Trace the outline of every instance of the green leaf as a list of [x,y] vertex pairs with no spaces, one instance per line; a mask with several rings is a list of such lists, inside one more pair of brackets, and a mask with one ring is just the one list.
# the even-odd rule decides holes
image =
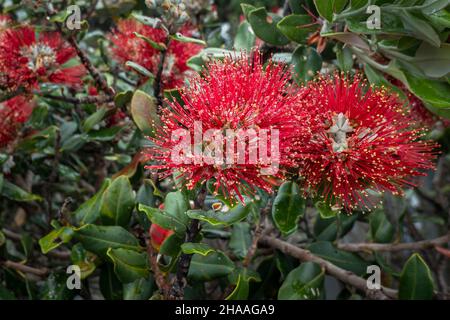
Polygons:
[[107,112],[107,108],[103,107],[99,109],[87,118],[85,119],[83,123],[82,128],[84,132],[88,132],[96,125],[103,120]]
[[189,278],[195,281],[209,281],[213,279],[223,277],[228,275],[233,272],[235,267],[233,262],[222,252],[214,252],[205,256],[198,254],[194,254],[191,263],[188,275]]
[[89,224],[87,224],[75,230],[74,238],[81,242],[85,249],[104,257],[108,249],[111,248],[115,249],[120,248],[131,250],[140,251],[141,249],[138,239],[122,227],[118,226],[100,226]]
[[120,109],[121,108],[125,107],[131,100],[133,96],[133,91],[129,90],[130,91],[125,91],[117,93],[114,99],[115,106]]
[[182,192],[178,191],[176,192],[172,192],[168,193],[164,201],[164,212],[174,217],[181,222],[186,225],[188,224],[189,218],[186,213],[189,208],[189,204],[188,199],[184,196]]
[[111,181],[108,179],[103,182],[103,183],[99,191],[91,198],[82,204],[73,214],[75,220],[78,225],[81,225],[93,223],[99,218],[102,205],[104,191],[110,186]]
[[134,35],[140,39],[144,40],[146,42],[155,49],[161,51],[166,50],[167,48],[165,44],[163,43],[156,42],[143,35],[138,33],[139,32],[133,32]]
[[61,152],[74,152],[78,150],[82,147],[88,142],[89,138],[88,134],[83,133],[85,134],[77,134],[73,135],[63,142],[61,148]]
[[311,32],[317,31],[318,26],[314,24],[312,18],[308,15],[297,15],[293,14],[285,17],[277,24],[278,29],[289,39],[296,42],[301,43],[306,43],[308,36]]
[[228,226],[240,221],[246,218],[251,211],[255,204],[251,203],[244,205],[240,203],[226,212],[210,210],[206,211],[200,210],[191,210],[187,211],[187,214],[190,218],[208,222],[210,224],[215,226],[219,225]]
[[375,242],[384,243],[388,243],[392,241],[395,232],[395,228],[389,221],[383,211],[384,210],[377,210],[371,213],[369,219],[370,233],[372,238]]
[[355,254],[341,250],[337,249],[333,246],[331,242],[321,241],[310,244],[308,248],[312,253],[346,270],[348,270],[358,275],[365,275],[366,273],[368,263]]
[[107,256],[113,261],[114,265],[114,270],[119,280],[123,283],[128,283],[133,282],[141,278],[147,278],[149,274],[148,257],[146,253],[140,253],[132,250],[122,249],[121,248],[115,249],[110,248],[107,252]]
[[123,300],[148,300],[152,295],[155,289],[153,277],[149,276],[148,279],[141,278],[133,282],[127,283],[123,285]]
[[107,263],[103,267],[101,271],[99,280],[100,288],[102,294],[105,299],[110,300],[118,300],[122,299],[123,295],[123,286],[117,277],[111,264]]
[[282,184],[274,201],[272,209],[272,217],[277,228],[285,235],[290,234],[297,230],[297,224],[300,217],[304,214],[305,206],[305,199],[301,195],[300,189],[295,182],[287,181]]
[[141,23],[145,25],[151,26],[153,28],[158,28],[162,26],[162,21],[160,20],[161,19],[144,16],[140,14],[136,13],[132,13],[132,17],[134,18]]
[[323,298],[323,288],[325,275],[325,271],[318,264],[311,262],[305,262],[290,272],[281,286],[278,293],[278,299],[287,300],[302,300],[319,299]]
[[72,228],[68,227],[61,227],[61,228],[54,230],[53,230],[48,234],[39,240],[39,244],[41,248],[42,253],[46,254],[47,253],[60,246],[61,244],[69,242],[72,238],[74,234],[74,232]]
[[450,101],[448,98],[450,95],[450,84],[448,83],[430,80],[428,79],[415,77],[410,74],[406,72],[404,74],[406,78],[409,89],[413,93],[424,101],[427,102],[437,109],[450,109]]
[[171,35],[171,37],[173,40],[185,43],[192,43],[205,46],[207,45],[206,42],[200,39],[193,38],[185,36],[180,33],[176,33],[175,35]]
[[[236,286],[232,292],[225,300],[244,300],[248,299],[249,291],[249,282],[251,281],[260,282],[261,280],[259,274],[253,271],[243,268],[239,270],[237,277]],[[229,275],[232,276],[234,275]]]
[[354,63],[351,50],[346,46],[344,47],[338,47],[337,51],[336,52],[336,56],[338,63],[339,67],[342,71],[347,72],[351,71]]
[[208,245],[209,244],[201,243],[196,243],[189,242],[181,244],[181,248],[182,252],[186,254],[197,254],[205,256],[215,251],[215,250]]
[[129,180],[126,176],[120,176],[114,180],[108,188],[104,192],[101,210],[101,218],[103,223],[109,225],[119,225],[124,227],[128,226],[135,203],[135,195]]
[[147,216],[149,220],[153,223],[157,224],[165,229],[173,230],[178,236],[183,237],[186,231],[186,225],[177,217],[168,214],[164,211],[159,210],[159,209],[146,206],[142,204],[139,204],[138,209],[139,211],[144,212]]
[[229,245],[230,248],[236,257],[240,259],[244,259],[246,257],[248,250],[251,245],[252,241],[250,230],[250,224],[246,222],[241,222],[233,225],[233,230],[230,238]]
[[433,78],[439,78],[445,76],[450,73],[450,44],[442,44],[441,47],[437,48],[428,44],[423,42],[417,51],[415,56],[412,62],[417,66],[424,72],[426,76]]
[[433,28],[425,21],[408,12],[409,11],[402,9],[404,10],[400,10],[398,14],[402,21],[406,30],[413,36],[416,38],[426,41],[433,46],[438,47],[442,44],[441,43],[439,36]]
[[319,212],[320,216],[322,219],[326,219],[336,217],[336,216],[339,212],[339,210],[333,210],[333,209],[331,206],[330,208],[330,204],[324,201],[319,201],[315,203],[315,207]]
[[143,66],[132,61],[128,61],[124,64],[128,67],[129,67],[145,77],[152,78],[154,78],[154,75],[147,69]]
[[254,47],[255,43],[256,37],[253,30],[250,25],[247,21],[243,21],[240,25],[237,32],[236,36],[234,40],[234,49],[239,51],[240,50],[246,50],[248,53]]
[[81,279],[85,279],[91,275],[96,269],[96,261],[98,257],[94,254],[86,250],[80,243],[76,243],[72,248],[71,253],[71,259],[72,263],[80,268],[81,275]]
[[419,254],[415,253],[407,260],[401,273],[399,287],[399,299],[416,300],[430,300],[433,296],[434,284],[432,276],[429,268],[423,259]]
[[243,13],[247,20],[248,20],[248,16],[250,12],[258,8],[254,6],[249,4],[243,3],[241,3],[241,8],[243,12]]
[[333,15],[334,13],[338,13],[342,11],[347,3],[347,0],[314,0],[314,3],[318,12],[320,16],[331,22],[333,21]]
[[73,295],[75,293],[68,289],[66,282],[67,280],[67,274],[61,273],[51,273],[47,278],[44,283],[40,297],[41,300],[69,300]]
[[322,59],[315,49],[311,47],[299,46],[294,52],[292,56],[292,62],[294,66],[295,76],[297,83],[304,83],[310,80],[316,76],[317,72],[321,70],[322,64]]
[[[313,229],[314,234],[317,240],[326,241],[333,241],[337,239],[338,228],[337,217],[336,215],[331,218],[323,218],[322,216],[318,216]],[[340,226],[339,227],[339,236],[342,237],[349,232],[352,228],[358,217],[359,216],[355,214],[349,215],[338,213]]]
[[154,136],[155,128],[156,126],[160,125],[160,119],[157,113],[157,108],[155,99],[142,91],[138,90],[134,94],[131,103],[131,114],[134,121],[140,130],[146,135]]
[[4,245],[6,241],[6,238],[3,232],[0,230],[0,247]]
[[281,18],[278,16],[267,12],[265,8],[261,7],[262,8],[255,9],[249,12],[248,16],[248,20],[251,25],[254,32],[259,38],[268,43],[278,46],[283,46],[289,43],[289,41],[281,32],[276,26]]
[[1,190],[1,194],[11,200],[20,202],[41,201],[42,201],[42,197],[39,196],[28,192],[13,184],[6,180],[2,179],[3,183],[2,189]]

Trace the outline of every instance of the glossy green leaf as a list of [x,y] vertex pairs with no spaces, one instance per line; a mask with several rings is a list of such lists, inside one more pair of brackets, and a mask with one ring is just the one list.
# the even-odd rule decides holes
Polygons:
[[104,298],[108,300],[118,300],[122,299],[123,295],[123,286],[117,277],[114,271],[112,264],[107,263],[103,265],[102,270],[101,268],[99,283],[101,292]]
[[200,210],[189,210],[187,213],[190,218],[208,222],[210,224],[215,226],[220,225],[228,226],[240,221],[246,218],[251,211],[255,204],[251,203],[244,205],[240,203],[239,204],[225,212],[219,211],[210,210],[206,211]]
[[158,225],[166,229],[172,230],[179,236],[183,237],[186,230],[186,225],[177,217],[168,214],[164,211],[160,210],[156,208],[146,206],[142,204],[139,204],[138,209],[142,212],[146,214],[149,220]]
[[141,249],[138,239],[122,227],[118,226],[100,226],[89,224],[87,224],[75,230],[74,238],[81,242],[85,249],[101,256],[105,256],[108,249],[111,248],[115,249],[120,248],[131,250],[140,251]]
[[61,228],[54,230],[53,230],[48,234],[39,240],[39,244],[42,252],[43,253],[45,254],[54,249],[60,246],[61,244],[69,242],[72,238],[74,234],[74,232],[72,228],[68,227],[61,227]]
[[190,37],[185,36],[180,33],[177,33],[171,36],[171,37],[173,40],[185,43],[192,43],[200,45],[206,46],[206,42],[200,39],[198,39]]
[[80,269],[81,275],[81,279],[85,279],[91,275],[96,269],[96,264],[98,257],[94,254],[86,250],[81,244],[82,243],[78,243],[72,247],[71,252],[71,258],[72,264],[77,265]]
[[438,48],[430,45],[424,42],[418,49],[414,58],[412,62],[417,66],[424,72],[426,76],[433,78],[439,78],[444,76],[450,73],[450,44],[443,44]]
[[374,242],[384,243],[388,243],[392,241],[395,231],[394,226],[390,223],[385,214],[382,210],[377,210],[371,213],[369,219],[370,233],[372,238]]
[[38,201],[42,201],[42,197],[39,196],[28,192],[4,179],[2,179],[3,181],[1,192],[2,195],[11,200],[22,202]]
[[209,244],[201,243],[196,243],[189,242],[181,244],[181,248],[182,252],[186,254],[197,254],[205,256],[215,251],[215,250],[208,245]]
[[282,184],[273,203],[272,212],[272,217],[277,228],[285,235],[292,233],[297,230],[297,224],[300,217],[304,214],[305,206],[305,200],[302,196],[299,186],[295,182],[287,181]]
[[281,286],[278,293],[278,299],[285,300],[301,300],[320,299],[324,297],[323,286],[324,285],[325,271],[318,264],[311,262],[305,262],[290,272]]
[[416,253],[411,256],[407,261],[400,276],[399,291],[399,299],[414,300],[429,300],[433,298],[434,284],[433,279],[429,268],[421,256]]
[[339,220],[339,225],[337,219],[337,214],[333,217],[329,218],[323,218],[322,216],[318,216],[314,225],[313,230],[315,236],[317,240],[326,241],[333,241],[337,239],[338,230],[339,228],[339,237],[342,237],[348,233],[352,228],[358,217],[358,214],[348,215],[339,212],[338,216]]
[[320,241],[311,244],[308,248],[312,253],[344,269],[352,272],[358,275],[365,275],[368,263],[361,258],[357,255],[352,253],[337,249],[331,242],[324,241]]
[[105,191],[103,196],[103,200],[101,208],[101,219],[104,225],[117,225],[125,227],[128,226],[135,203],[135,195],[127,176],[121,176],[116,178]]
[[236,285],[234,289],[228,297],[226,297],[226,300],[247,300],[249,293],[249,285],[250,281],[260,282],[261,280],[259,274],[253,271],[241,267],[237,276]]
[[237,258],[242,259],[246,257],[248,250],[252,243],[251,230],[250,223],[245,222],[234,223],[232,232],[229,243],[229,246],[233,253]]
[[306,43],[310,33],[316,31],[318,28],[318,26],[314,24],[312,18],[308,15],[297,15],[293,14],[283,18],[277,25],[278,29],[289,39],[296,42],[301,43]]
[[319,12],[320,16],[324,18],[330,22],[333,21],[333,15],[334,13],[338,13],[342,11],[347,3],[347,0],[314,0],[314,3],[318,12]]
[[157,113],[157,108],[155,99],[144,92],[139,90],[134,93],[131,103],[131,113],[134,121],[138,127],[144,134],[152,136],[155,130],[155,126],[160,125],[160,119]]
[[93,197],[89,199],[80,206],[73,214],[75,220],[78,225],[81,225],[93,223],[99,218],[102,205],[104,191],[108,188],[111,182],[108,178],[103,183],[100,189]]
[[249,12],[248,16],[248,20],[251,25],[254,32],[259,38],[266,42],[274,45],[281,46],[285,45],[289,43],[289,41],[281,32],[276,26],[279,21],[280,21],[280,17],[270,13],[267,13],[266,9],[262,7],[262,8],[255,9]]
[[178,191],[176,192],[172,192],[168,193],[164,201],[164,212],[176,218],[184,224],[187,225],[189,220],[189,218],[186,213],[189,208],[189,204],[188,199],[184,196],[182,192]]
[[255,43],[256,37],[253,30],[250,25],[247,21],[243,21],[240,25],[237,32],[236,36],[234,40],[234,49],[239,51],[240,50],[246,50],[248,53],[254,47]]
[[139,64],[132,61],[128,61],[124,64],[128,67],[132,69],[145,77],[150,78],[154,78],[155,76],[147,69],[143,66]]
[[96,125],[101,122],[104,118],[108,110],[104,107],[102,107],[85,119],[83,123],[82,128],[84,132],[89,132]]
[[133,282],[141,278],[147,278],[149,274],[148,257],[146,253],[140,253],[133,250],[129,250],[120,248],[114,249],[110,248],[107,252],[107,256],[111,259],[114,264],[114,270],[119,280],[123,283],[128,283]]
[[322,66],[322,59],[315,49],[311,47],[299,46],[294,52],[292,56],[292,63],[294,66],[295,78],[298,83],[304,83],[310,80],[316,76],[318,71],[320,71]]
[[410,13],[406,10],[399,10],[399,15],[404,25],[405,29],[409,31],[411,35],[419,39],[426,41],[433,46],[439,47],[441,43],[439,36],[433,28],[429,25],[427,21],[421,19]]
[[143,40],[149,44],[155,49],[161,51],[166,50],[167,48],[165,44],[156,42],[145,36],[137,32],[133,32],[134,35],[138,38]]
[[191,263],[188,275],[188,279],[189,278],[194,281],[209,281],[213,279],[223,277],[228,275],[233,272],[235,267],[233,262],[222,252],[214,252],[205,256],[198,254],[194,254]]
[[138,279],[133,282],[127,283],[123,285],[123,300],[148,300],[151,296],[156,288],[155,287],[153,277],[149,276],[147,279],[143,278]]

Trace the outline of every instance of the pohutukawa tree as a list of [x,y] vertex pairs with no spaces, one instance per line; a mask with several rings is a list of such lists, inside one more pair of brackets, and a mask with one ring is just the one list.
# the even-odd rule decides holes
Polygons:
[[[277,0],[249,1],[238,6],[234,2],[199,0],[89,1],[74,1],[82,16],[70,10],[67,1],[7,1],[0,5],[0,299],[231,299],[449,299],[450,282],[449,273],[450,119],[449,2],[438,0],[420,0],[391,3],[384,1],[301,1]],[[79,287],[65,285],[73,269],[79,270]],[[325,275],[336,279],[336,286],[325,286]],[[369,5],[377,5],[381,16],[370,15]]]

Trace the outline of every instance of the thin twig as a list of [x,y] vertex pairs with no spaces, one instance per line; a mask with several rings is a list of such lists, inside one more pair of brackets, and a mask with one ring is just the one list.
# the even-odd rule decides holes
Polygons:
[[295,246],[289,243],[270,236],[264,236],[260,239],[260,243],[267,245],[275,249],[277,249],[302,261],[310,261],[319,264],[328,274],[345,283],[357,289],[362,292],[364,292],[367,298],[376,300],[397,299],[397,291],[392,289],[383,287],[378,290],[372,290],[368,289],[366,280],[347,270],[341,268],[319,257],[314,255],[309,251]]
[[377,251],[379,252],[384,251],[395,252],[393,251],[414,250],[421,250],[444,244],[450,241],[450,235],[446,235],[441,237],[433,239],[414,242],[408,243],[363,243],[339,243],[337,248],[347,251],[355,252],[368,251]]
[[157,258],[158,253],[155,251],[152,245],[148,239],[147,242],[147,250],[149,258],[150,266],[152,270],[154,275],[155,281],[160,291],[166,300],[169,289],[164,275],[161,271],[158,265]]
[[7,268],[11,268],[24,273],[33,274],[38,276],[43,277],[47,275],[49,271],[47,268],[35,268],[28,266],[24,265],[20,263],[8,260],[2,263]]

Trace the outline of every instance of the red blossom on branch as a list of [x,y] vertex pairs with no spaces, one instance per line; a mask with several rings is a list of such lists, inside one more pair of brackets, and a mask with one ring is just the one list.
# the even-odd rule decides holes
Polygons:
[[34,28],[26,26],[15,29],[9,29],[2,33],[0,37],[0,74],[3,76],[6,86],[11,89],[15,89],[22,87],[29,89],[35,88],[40,83],[54,83],[75,86],[82,84],[81,78],[85,75],[85,70],[84,66],[80,64],[75,66],[65,66],[63,65],[76,56],[76,52],[68,43],[64,41],[59,33],[55,32],[42,32],[37,36]]
[[[112,48],[112,52],[115,59],[122,64],[131,61],[141,65],[154,74],[156,74],[159,66],[161,51],[154,48],[144,40],[137,37],[134,32],[136,32],[161,45],[165,45],[168,36],[164,30],[159,28],[154,28],[150,26],[144,25],[132,19],[127,19],[118,21],[117,27],[109,36],[110,41],[115,45]],[[163,85],[165,89],[171,89],[183,86],[185,77],[189,75],[189,68],[186,63],[189,58],[200,52],[202,46],[192,43],[185,43],[172,40],[168,46],[162,77]],[[193,36],[194,30],[191,26],[185,25],[179,32],[186,36]]]
[[[320,196],[333,205],[345,208],[348,212],[358,206],[368,208],[372,206],[368,190],[381,191],[389,191],[395,194],[402,194],[402,187],[415,185],[410,177],[425,175],[423,171],[435,168],[432,160],[436,158],[433,150],[437,147],[433,142],[419,140],[423,134],[423,130],[419,130],[414,119],[405,111],[401,102],[396,96],[382,89],[369,88],[366,83],[358,77],[350,78],[338,75],[333,77],[324,77],[306,86],[298,110],[309,113],[310,128],[297,137],[294,156],[297,160],[300,173],[304,180],[304,187],[312,194]],[[299,126],[303,126],[305,121],[304,115],[298,116]]]
[[[282,65],[276,65],[270,62],[265,67],[262,63],[260,55],[255,53],[251,59],[243,54],[235,59],[228,57],[221,62],[217,61],[209,64],[203,74],[190,79],[190,87],[182,91],[181,95],[184,105],[174,102],[169,102],[169,107],[162,111],[162,125],[157,131],[156,137],[151,139],[155,145],[147,151],[148,158],[159,162],[146,168],[163,170],[162,178],[175,173],[185,181],[185,186],[191,190],[198,183],[203,183],[211,179],[215,180],[215,191],[230,197],[237,195],[243,201],[242,194],[250,194],[258,187],[270,192],[275,182],[271,175],[261,175],[261,169],[268,165],[262,162],[260,153],[256,162],[249,161],[249,147],[245,153],[245,163],[239,163],[236,159],[237,155],[233,155],[234,163],[208,164],[203,161],[202,156],[184,155],[193,159],[189,164],[174,161],[172,152],[180,142],[173,139],[173,133],[180,129],[186,130],[191,138],[195,136],[195,123],[201,123],[201,135],[211,129],[224,133],[228,130],[235,132],[252,129],[257,133],[274,129],[278,130],[279,136],[280,165],[286,165],[289,160],[287,156],[290,139],[294,132],[294,126],[289,111],[294,106],[296,97],[291,93],[293,89],[290,83],[290,77]],[[235,138],[246,144],[246,137],[236,134]],[[230,143],[226,142],[218,148],[225,150]],[[282,172],[278,171],[274,176],[282,178]],[[205,150],[206,142],[199,148]],[[271,153],[271,147],[267,146],[268,152]],[[192,139],[188,143],[196,144]],[[236,152],[236,143],[232,149]]]
[[0,104],[0,148],[7,146],[11,141],[15,139],[18,130],[21,124],[27,121],[32,112],[33,106],[26,97],[21,96],[17,96],[4,102]]

